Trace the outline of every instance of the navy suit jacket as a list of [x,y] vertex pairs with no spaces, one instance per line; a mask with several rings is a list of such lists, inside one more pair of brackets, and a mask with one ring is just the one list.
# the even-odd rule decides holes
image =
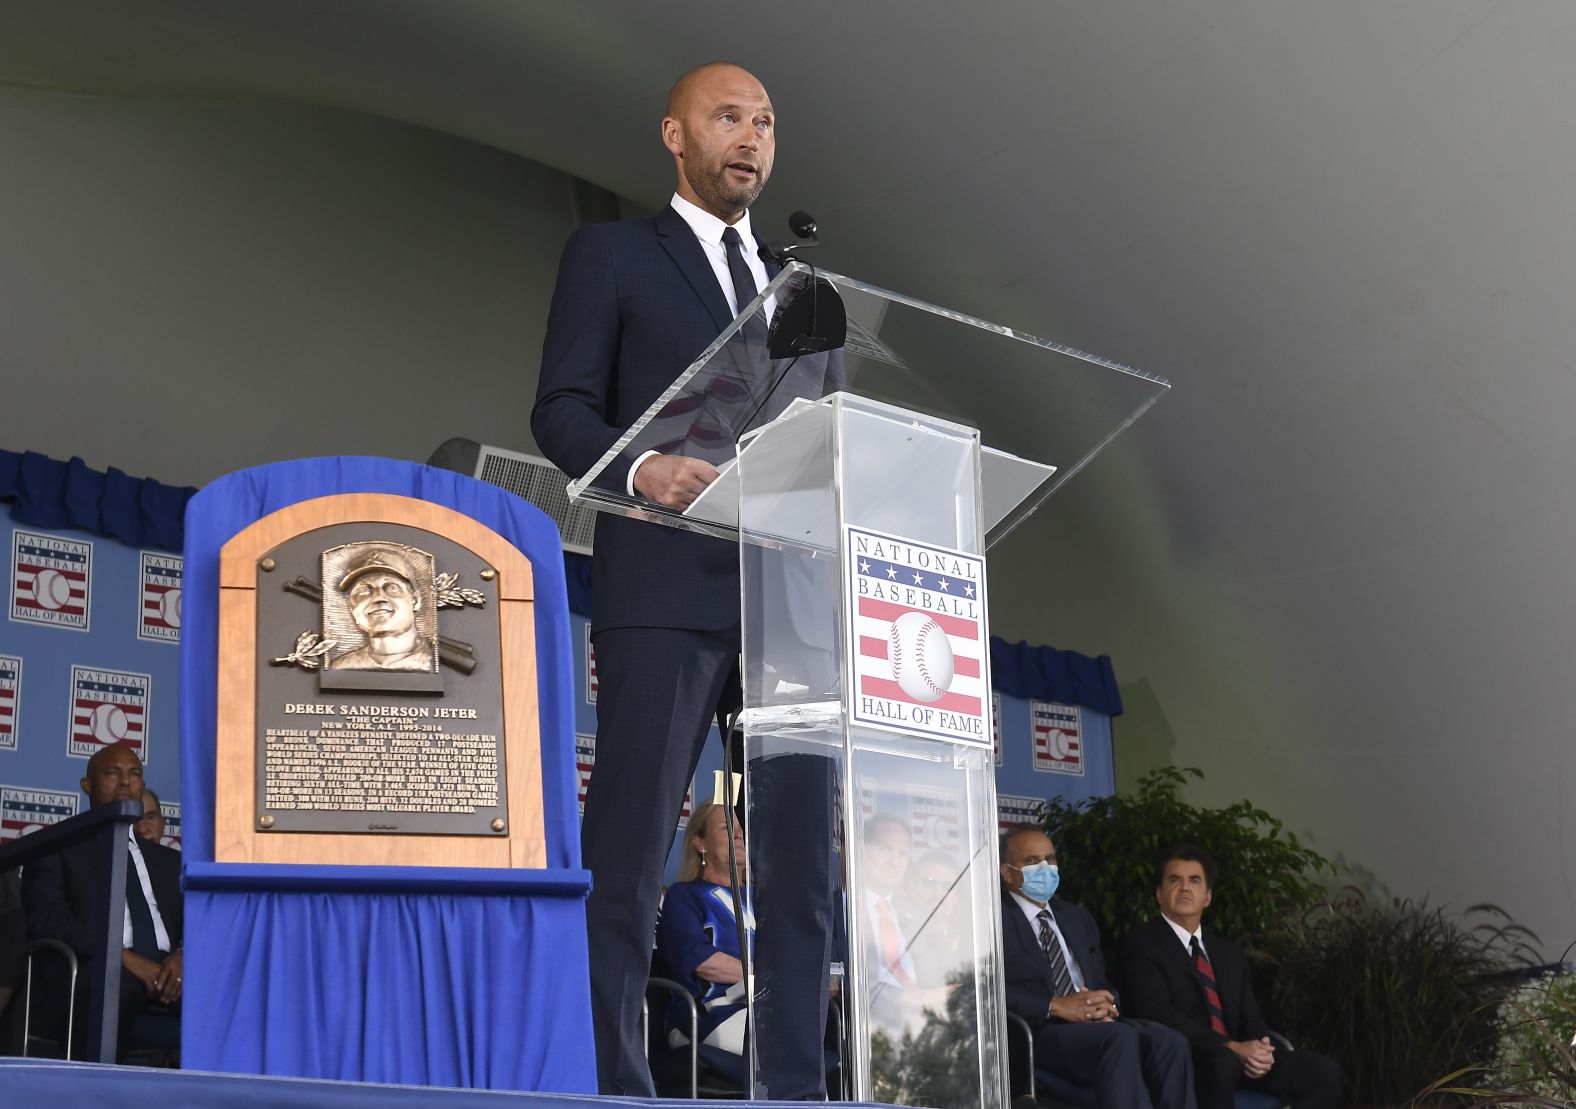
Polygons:
[[[531,419],[532,434],[546,456],[572,477],[582,476],[733,319],[718,280],[690,226],[669,206],[654,218],[588,225],[577,229],[566,244],[550,309],[536,402]],[[596,524],[592,628],[661,627],[708,631],[728,629],[739,623],[738,551],[735,544],[689,532],[602,513]],[[841,353],[816,356],[826,368],[827,391],[841,387]],[[604,473],[604,480],[623,491],[633,456],[619,460]]]
[[[1038,934],[1010,893],[1004,888],[1002,893],[1003,956],[1007,1008],[1036,1027],[1047,1022],[1050,1002],[1054,994],[1054,982],[1049,963],[1039,943]],[[1053,896],[1049,906],[1070,952],[1077,963],[1086,988],[1111,990],[1102,955],[1098,926],[1091,915],[1077,904]]]
[[1203,981],[1189,954],[1165,920],[1158,917],[1141,926],[1121,942],[1118,952],[1129,1015],[1157,1021],[1182,1033],[1195,1048],[1209,1048],[1230,1040],[1254,1040],[1269,1034],[1249,981],[1247,960],[1240,948],[1217,934],[1206,935],[1203,942],[1213,970],[1229,1036],[1222,1036],[1211,1029]]

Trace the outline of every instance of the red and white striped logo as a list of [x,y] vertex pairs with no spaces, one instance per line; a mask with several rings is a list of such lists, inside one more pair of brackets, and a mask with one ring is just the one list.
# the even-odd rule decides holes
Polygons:
[[145,551],[141,555],[141,585],[138,630],[140,639],[171,643],[179,643],[181,621],[183,560],[180,556],[162,555]]
[[597,703],[598,687],[598,681],[595,650],[592,642],[590,624],[588,623],[585,630],[584,643],[585,664],[587,677],[586,686],[586,702],[593,705]]
[[1084,756],[1081,731],[1081,709],[1077,706],[1031,700],[1031,718],[1033,725],[1034,770],[1082,776],[1084,772]]
[[79,794],[13,786],[0,785],[0,841],[15,839],[49,825],[63,821],[78,814]]
[[1043,801],[1038,798],[998,794],[997,799],[998,823],[998,831],[1003,834],[1016,824],[1025,823],[1039,823],[1043,813]]
[[22,661],[20,657],[0,655],[0,749],[15,750],[18,745],[18,727],[20,708]]
[[13,533],[13,564],[10,617],[14,620],[84,631],[88,630],[92,576],[92,543],[15,529]]
[[575,740],[579,811],[583,816],[588,786],[595,762],[595,738],[591,735],[577,734]]
[[988,654],[983,558],[849,527],[845,539],[850,645],[855,677],[850,689],[850,715],[855,722],[985,746],[990,745]]
[[1001,727],[1002,702],[1001,693],[992,693],[992,728],[995,766],[1003,766],[1002,725]]
[[89,758],[103,747],[115,744],[125,744],[135,752],[145,765],[149,762],[147,728],[151,678],[147,675],[80,666],[72,666],[72,721],[67,752],[72,757]]

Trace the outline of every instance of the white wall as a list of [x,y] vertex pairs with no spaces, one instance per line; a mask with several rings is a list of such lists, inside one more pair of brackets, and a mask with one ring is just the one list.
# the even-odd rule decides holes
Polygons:
[[276,101],[104,98],[0,88],[0,365],[0,447],[83,459],[174,484],[199,484],[229,470],[287,457],[358,452],[421,460],[451,435],[529,450],[528,414],[557,255],[572,224],[569,179],[554,170],[452,137],[363,115]]

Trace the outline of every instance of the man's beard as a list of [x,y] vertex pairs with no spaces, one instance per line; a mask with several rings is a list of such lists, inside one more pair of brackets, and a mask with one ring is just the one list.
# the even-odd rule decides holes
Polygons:
[[727,175],[727,163],[721,163],[710,171],[692,176],[686,170],[686,175],[692,188],[705,203],[716,211],[731,212],[742,212],[753,204],[764,187],[766,180],[765,174],[758,169],[750,185],[736,186],[729,181]]

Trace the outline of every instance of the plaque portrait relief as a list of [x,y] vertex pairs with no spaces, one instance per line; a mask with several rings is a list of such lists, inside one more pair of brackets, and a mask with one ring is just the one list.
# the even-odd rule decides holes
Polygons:
[[436,641],[435,567],[433,555],[415,548],[386,542],[350,543],[323,551],[323,639],[337,644],[325,663],[329,670],[438,672],[439,662]]

